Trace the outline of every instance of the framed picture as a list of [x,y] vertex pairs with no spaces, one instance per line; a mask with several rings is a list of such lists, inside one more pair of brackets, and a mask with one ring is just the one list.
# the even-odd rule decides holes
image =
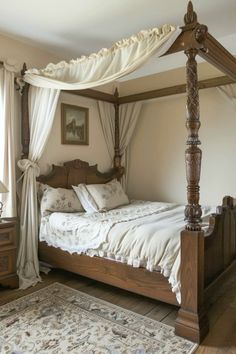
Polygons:
[[88,136],[88,114],[89,110],[88,108],[71,105],[62,103],[61,106],[61,138],[62,144],[89,145]]

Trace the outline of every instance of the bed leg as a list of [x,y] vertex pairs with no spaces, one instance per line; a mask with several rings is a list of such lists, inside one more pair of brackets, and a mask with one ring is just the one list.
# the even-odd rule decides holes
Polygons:
[[209,325],[204,308],[204,233],[201,231],[194,231],[184,230],[181,234],[181,280],[181,307],[179,311],[175,325],[175,334],[181,336],[195,342],[200,343],[208,333],[209,329]]

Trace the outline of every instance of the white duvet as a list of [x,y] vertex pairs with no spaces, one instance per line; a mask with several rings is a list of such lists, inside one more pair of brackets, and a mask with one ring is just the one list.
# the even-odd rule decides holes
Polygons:
[[[45,241],[50,245],[72,253],[84,253],[90,256],[99,256],[117,260],[135,267],[144,267],[151,271],[155,270],[159,270],[168,278],[179,304],[181,300],[180,295],[180,281],[179,277],[180,255],[180,231],[185,227],[184,216],[184,206],[168,203],[151,202],[143,201],[134,201],[129,205],[125,206],[103,213],[94,213],[90,214],[86,213],[53,213],[48,216],[42,218],[40,229],[40,240]],[[214,210],[210,207],[203,207],[203,216],[205,220]]]

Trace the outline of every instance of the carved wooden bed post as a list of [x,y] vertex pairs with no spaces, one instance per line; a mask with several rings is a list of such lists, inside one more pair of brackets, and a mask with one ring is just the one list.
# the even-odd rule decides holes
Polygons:
[[[29,84],[25,82],[22,90],[21,103],[21,131],[22,151],[22,158],[28,158],[29,148],[30,138],[29,119],[28,98],[29,89],[30,85]],[[27,71],[26,65],[24,62],[23,68],[20,75],[24,76],[26,69]]]
[[[198,83],[196,55],[198,54],[198,49],[189,47],[185,52],[188,58],[186,66],[187,84],[186,83],[187,99],[187,114],[186,127],[188,132],[187,147],[185,154],[187,184],[187,197],[188,203],[185,209],[186,228],[181,234],[181,305],[176,322],[176,334],[186,337],[191,340],[199,342],[204,338],[208,331],[208,321],[203,311],[204,277],[204,234],[201,228],[201,219],[202,211],[199,202],[199,187],[202,153],[199,147],[200,143],[198,136],[198,131],[200,127],[199,112],[199,106]],[[197,17],[191,2],[188,3],[188,11],[184,18],[186,26],[197,22]]]
[[114,94],[114,95],[116,99],[116,103],[114,103],[115,115],[115,140],[114,153],[115,151],[114,160],[114,168],[120,169],[121,168],[121,164],[120,145],[120,141],[119,122],[119,106],[118,99],[119,95],[117,87]]

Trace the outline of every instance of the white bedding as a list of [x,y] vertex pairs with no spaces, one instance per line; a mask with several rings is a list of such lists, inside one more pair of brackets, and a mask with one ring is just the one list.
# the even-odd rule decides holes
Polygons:
[[[149,270],[160,270],[164,276],[168,277],[179,304],[180,302],[180,282],[179,277],[180,255],[180,232],[184,227],[184,206],[168,203],[138,201],[134,201],[130,204],[104,213],[54,213],[41,218],[40,235],[40,240],[45,241],[50,245],[72,253],[84,253],[90,256],[99,256],[117,260],[131,265],[135,267],[145,267]],[[210,207],[203,207],[203,216],[205,220],[214,210]],[[207,228],[207,222],[203,225]]]

